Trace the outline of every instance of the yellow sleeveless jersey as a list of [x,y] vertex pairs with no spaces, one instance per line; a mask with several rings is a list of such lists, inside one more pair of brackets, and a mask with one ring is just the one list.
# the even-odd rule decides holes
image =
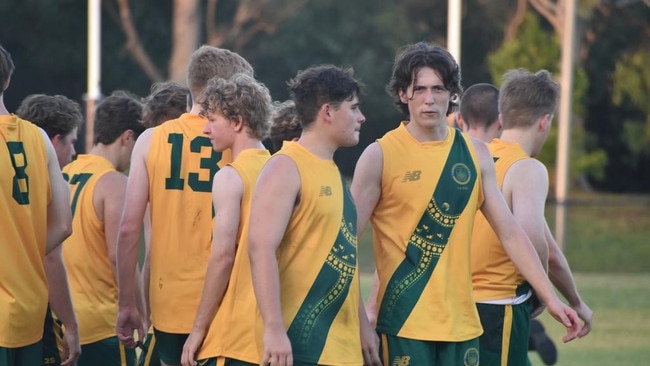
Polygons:
[[47,304],[48,292],[43,262],[45,253],[47,226],[47,207],[51,197],[50,182],[48,173],[46,148],[43,134],[36,126],[13,115],[1,115],[0,120],[0,169],[3,177],[0,181],[0,213],[2,220],[0,227],[0,276],[0,347],[9,348],[23,347],[41,340]]
[[[483,214],[479,212],[476,217],[472,238],[472,264],[474,295],[476,302],[500,300],[512,298],[525,294],[529,290],[524,278],[518,271],[503,248],[496,234]],[[496,138],[488,146],[494,158],[498,185],[502,187],[505,175],[512,164],[522,159],[530,158],[517,143],[506,143]]]
[[244,188],[241,202],[240,221],[238,236],[238,242],[233,266],[228,286],[214,319],[211,324],[197,359],[203,359],[221,356],[256,364],[261,358],[256,345],[255,322],[255,315],[257,311],[256,301],[252,285],[251,271],[248,253],[248,233],[250,210],[252,195],[258,176],[266,161],[271,157],[267,149],[248,149],[242,151],[231,165],[237,172],[242,180]]
[[177,119],[168,121],[154,128],[146,161],[150,193],[149,200],[151,216],[150,273],[150,297],[151,319],[154,327],[163,332],[184,334],[190,332],[201,296],[207,264],[211,251],[211,245],[213,210],[211,193],[213,176],[217,172],[221,154],[214,151],[210,141],[202,131],[207,121],[198,115],[185,113]]
[[411,136],[404,123],[378,140],[383,154],[383,167],[380,199],[371,217],[377,270],[380,280],[380,289],[377,302],[379,306],[377,332],[406,338],[431,341],[463,341],[478,337],[482,330],[472,295],[470,263],[470,237],[475,214],[483,199],[480,176],[480,167],[470,139],[458,130],[450,128],[444,141],[420,142]]
[[93,203],[96,185],[105,174],[116,171],[112,163],[103,157],[96,155],[79,155],[76,160],[65,166],[63,170],[64,177],[70,185],[71,208],[73,215],[73,234],[63,243],[63,258],[67,273],[74,309],[78,320],[80,341],[82,345],[92,343],[116,335],[115,326],[118,311],[117,298],[117,283],[114,269],[109,259],[105,235],[104,224],[98,217]]
[[357,261],[356,211],[347,187],[343,181],[338,168],[332,160],[323,160],[315,156],[297,142],[289,142],[277,153],[290,157],[296,164],[301,182],[300,200],[292,215],[277,253],[280,279],[282,309],[287,332],[292,344],[294,362],[330,365],[361,365],[363,361],[360,342],[359,309],[359,294]]

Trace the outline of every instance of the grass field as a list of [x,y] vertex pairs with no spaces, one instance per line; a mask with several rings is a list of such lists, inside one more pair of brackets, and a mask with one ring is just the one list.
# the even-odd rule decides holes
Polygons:
[[[580,293],[595,313],[594,329],[587,337],[564,344],[560,341],[564,333],[564,328],[545,313],[540,318],[559,349],[558,366],[621,366],[650,364],[650,196],[632,196],[577,194],[566,206],[566,234],[564,245],[566,256],[573,270]],[[363,290],[366,295],[374,266],[371,250],[371,235],[366,232],[359,243]],[[546,211],[550,229],[555,230],[555,206],[549,204]],[[533,366],[543,366],[537,354],[530,353]]]

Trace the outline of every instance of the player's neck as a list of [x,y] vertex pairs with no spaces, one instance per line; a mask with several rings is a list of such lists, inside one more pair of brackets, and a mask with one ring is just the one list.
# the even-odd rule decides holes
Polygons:
[[305,129],[298,141],[298,142],[313,154],[323,160],[333,160],[333,155],[339,146],[335,143],[329,140],[326,135],[321,134],[316,131]]
[[[237,157],[242,151],[250,149],[265,149],[265,147],[261,141],[255,138],[251,138],[247,136],[241,136],[236,139],[230,147],[232,151],[233,160],[237,158]],[[243,134],[248,135],[244,131]]]
[[8,115],[10,114],[5,105],[3,99],[3,94],[0,94],[0,115]]

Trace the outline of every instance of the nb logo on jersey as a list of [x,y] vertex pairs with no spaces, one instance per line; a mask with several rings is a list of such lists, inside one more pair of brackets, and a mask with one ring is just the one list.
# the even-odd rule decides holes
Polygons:
[[410,363],[410,356],[397,356],[393,361],[392,366],[408,366]]
[[321,186],[319,196],[331,196],[332,194],[332,190],[330,186]]
[[404,176],[402,180],[402,182],[410,182],[419,180],[421,176],[421,171],[419,170],[416,170],[412,171],[407,171]]

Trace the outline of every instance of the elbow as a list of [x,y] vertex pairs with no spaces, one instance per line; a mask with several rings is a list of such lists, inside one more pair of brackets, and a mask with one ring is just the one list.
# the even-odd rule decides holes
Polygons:
[[57,230],[58,236],[59,240],[57,241],[62,243],[62,242],[69,237],[72,233],[72,221],[70,220],[62,220],[62,222],[58,226]]

